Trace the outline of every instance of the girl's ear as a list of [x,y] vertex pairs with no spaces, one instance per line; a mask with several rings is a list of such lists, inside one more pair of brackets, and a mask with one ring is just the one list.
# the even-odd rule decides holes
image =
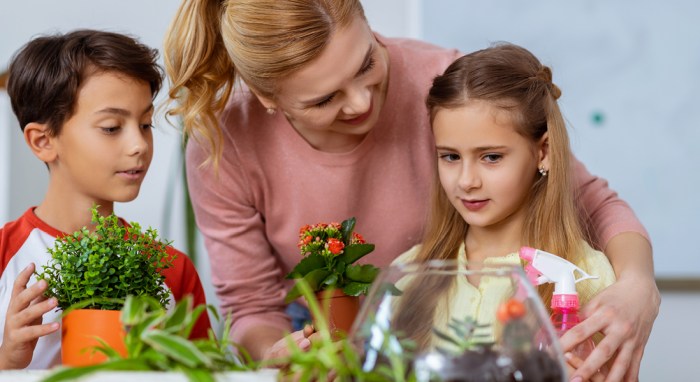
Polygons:
[[538,169],[543,169],[546,171],[550,171],[549,152],[548,132],[545,132],[538,144]]
[[57,154],[55,142],[55,137],[50,136],[48,132],[48,124],[32,122],[25,126],[24,131],[24,137],[27,144],[36,157],[48,164],[52,162],[57,158]]

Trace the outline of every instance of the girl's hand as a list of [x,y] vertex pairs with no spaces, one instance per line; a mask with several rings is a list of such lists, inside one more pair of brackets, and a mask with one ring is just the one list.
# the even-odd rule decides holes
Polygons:
[[311,345],[311,341],[310,338],[315,331],[311,325],[306,325],[303,329],[292,333],[276,342],[276,343],[265,351],[263,355],[262,361],[266,366],[273,367],[280,367],[284,366],[283,361],[285,359],[290,355],[288,347],[288,338],[290,338],[304,351],[309,349]]
[[570,351],[574,346],[598,332],[602,332],[605,336],[595,349],[572,375],[572,380],[579,376],[584,380],[590,378],[609,361],[609,372],[605,381],[637,381],[642,355],[660,306],[660,296],[654,280],[629,278],[620,279],[600,293],[583,308],[582,314],[586,319],[563,335],[561,341],[564,352]]
[[19,369],[27,367],[31,361],[35,347],[39,338],[54,332],[59,329],[59,324],[55,322],[42,324],[42,316],[56,307],[57,303],[55,298],[46,299],[43,295],[47,288],[47,281],[41,280],[27,288],[27,286],[36,266],[32,263],[20,272],[14,282],[11,297],[6,315],[3,340],[0,346],[0,369]]

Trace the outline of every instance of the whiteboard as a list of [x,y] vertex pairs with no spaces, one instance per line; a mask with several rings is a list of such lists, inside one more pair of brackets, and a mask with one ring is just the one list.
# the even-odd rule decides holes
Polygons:
[[693,238],[700,233],[700,24],[696,21],[700,13],[700,3],[678,0],[663,1],[545,0],[500,0],[496,1],[432,0],[422,2],[422,38],[445,47],[454,47],[466,52],[484,48],[493,42],[506,41],[524,46],[553,69],[554,81],[562,90],[560,105],[569,125],[573,151],[591,172],[608,180],[610,184],[632,207],[651,235],[656,273],[659,278],[700,278],[700,248]]

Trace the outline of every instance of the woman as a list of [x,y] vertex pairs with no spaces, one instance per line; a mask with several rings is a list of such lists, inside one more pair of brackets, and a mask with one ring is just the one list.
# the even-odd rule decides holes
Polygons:
[[[188,181],[198,222],[211,258],[212,277],[224,311],[234,313],[233,339],[247,348],[255,358],[272,358],[285,353],[283,335],[291,329],[282,300],[287,286],[281,279],[299,259],[296,244],[298,228],[305,224],[356,216],[359,230],[378,248],[366,260],[382,267],[420,241],[433,171],[434,147],[424,100],[433,77],[441,73],[460,53],[416,41],[384,38],[370,31],[359,0],[204,0],[183,2],[168,32],[165,55],[166,69],[172,82],[170,97],[178,102],[170,112],[181,116],[190,142],[187,148]],[[619,350],[612,376],[636,376],[642,351],[658,309],[659,297],[653,279],[651,251],[646,232],[627,205],[601,179],[591,176],[579,162],[575,162],[578,191],[598,242],[610,258],[620,280],[591,302],[590,319],[563,344],[571,346],[601,329],[608,342],[578,370],[582,375],[591,374]],[[301,331],[291,335],[304,346],[308,341]]]

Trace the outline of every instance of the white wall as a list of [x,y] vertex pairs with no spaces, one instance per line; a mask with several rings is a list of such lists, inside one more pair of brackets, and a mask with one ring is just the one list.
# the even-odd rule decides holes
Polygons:
[[10,183],[7,180],[9,179],[10,159],[10,133],[18,134],[12,128],[17,121],[11,111],[10,102],[6,92],[0,90],[0,227],[6,221],[10,220],[9,215],[9,203],[10,205],[9,188]]
[[697,357],[700,340],[700,329],[698,329],[698,317],[700,317],[700,293],[682,292],[662,292],[662,301],[659,315],[656,321],[645,351],[640,371],[640,381],[696,381],[700,373],[700,364]]
[[364,0],[362,2],[365,14],[370,24],[375,30],[388,37],[406,37],[419,38],[422,34],[422,0]]

